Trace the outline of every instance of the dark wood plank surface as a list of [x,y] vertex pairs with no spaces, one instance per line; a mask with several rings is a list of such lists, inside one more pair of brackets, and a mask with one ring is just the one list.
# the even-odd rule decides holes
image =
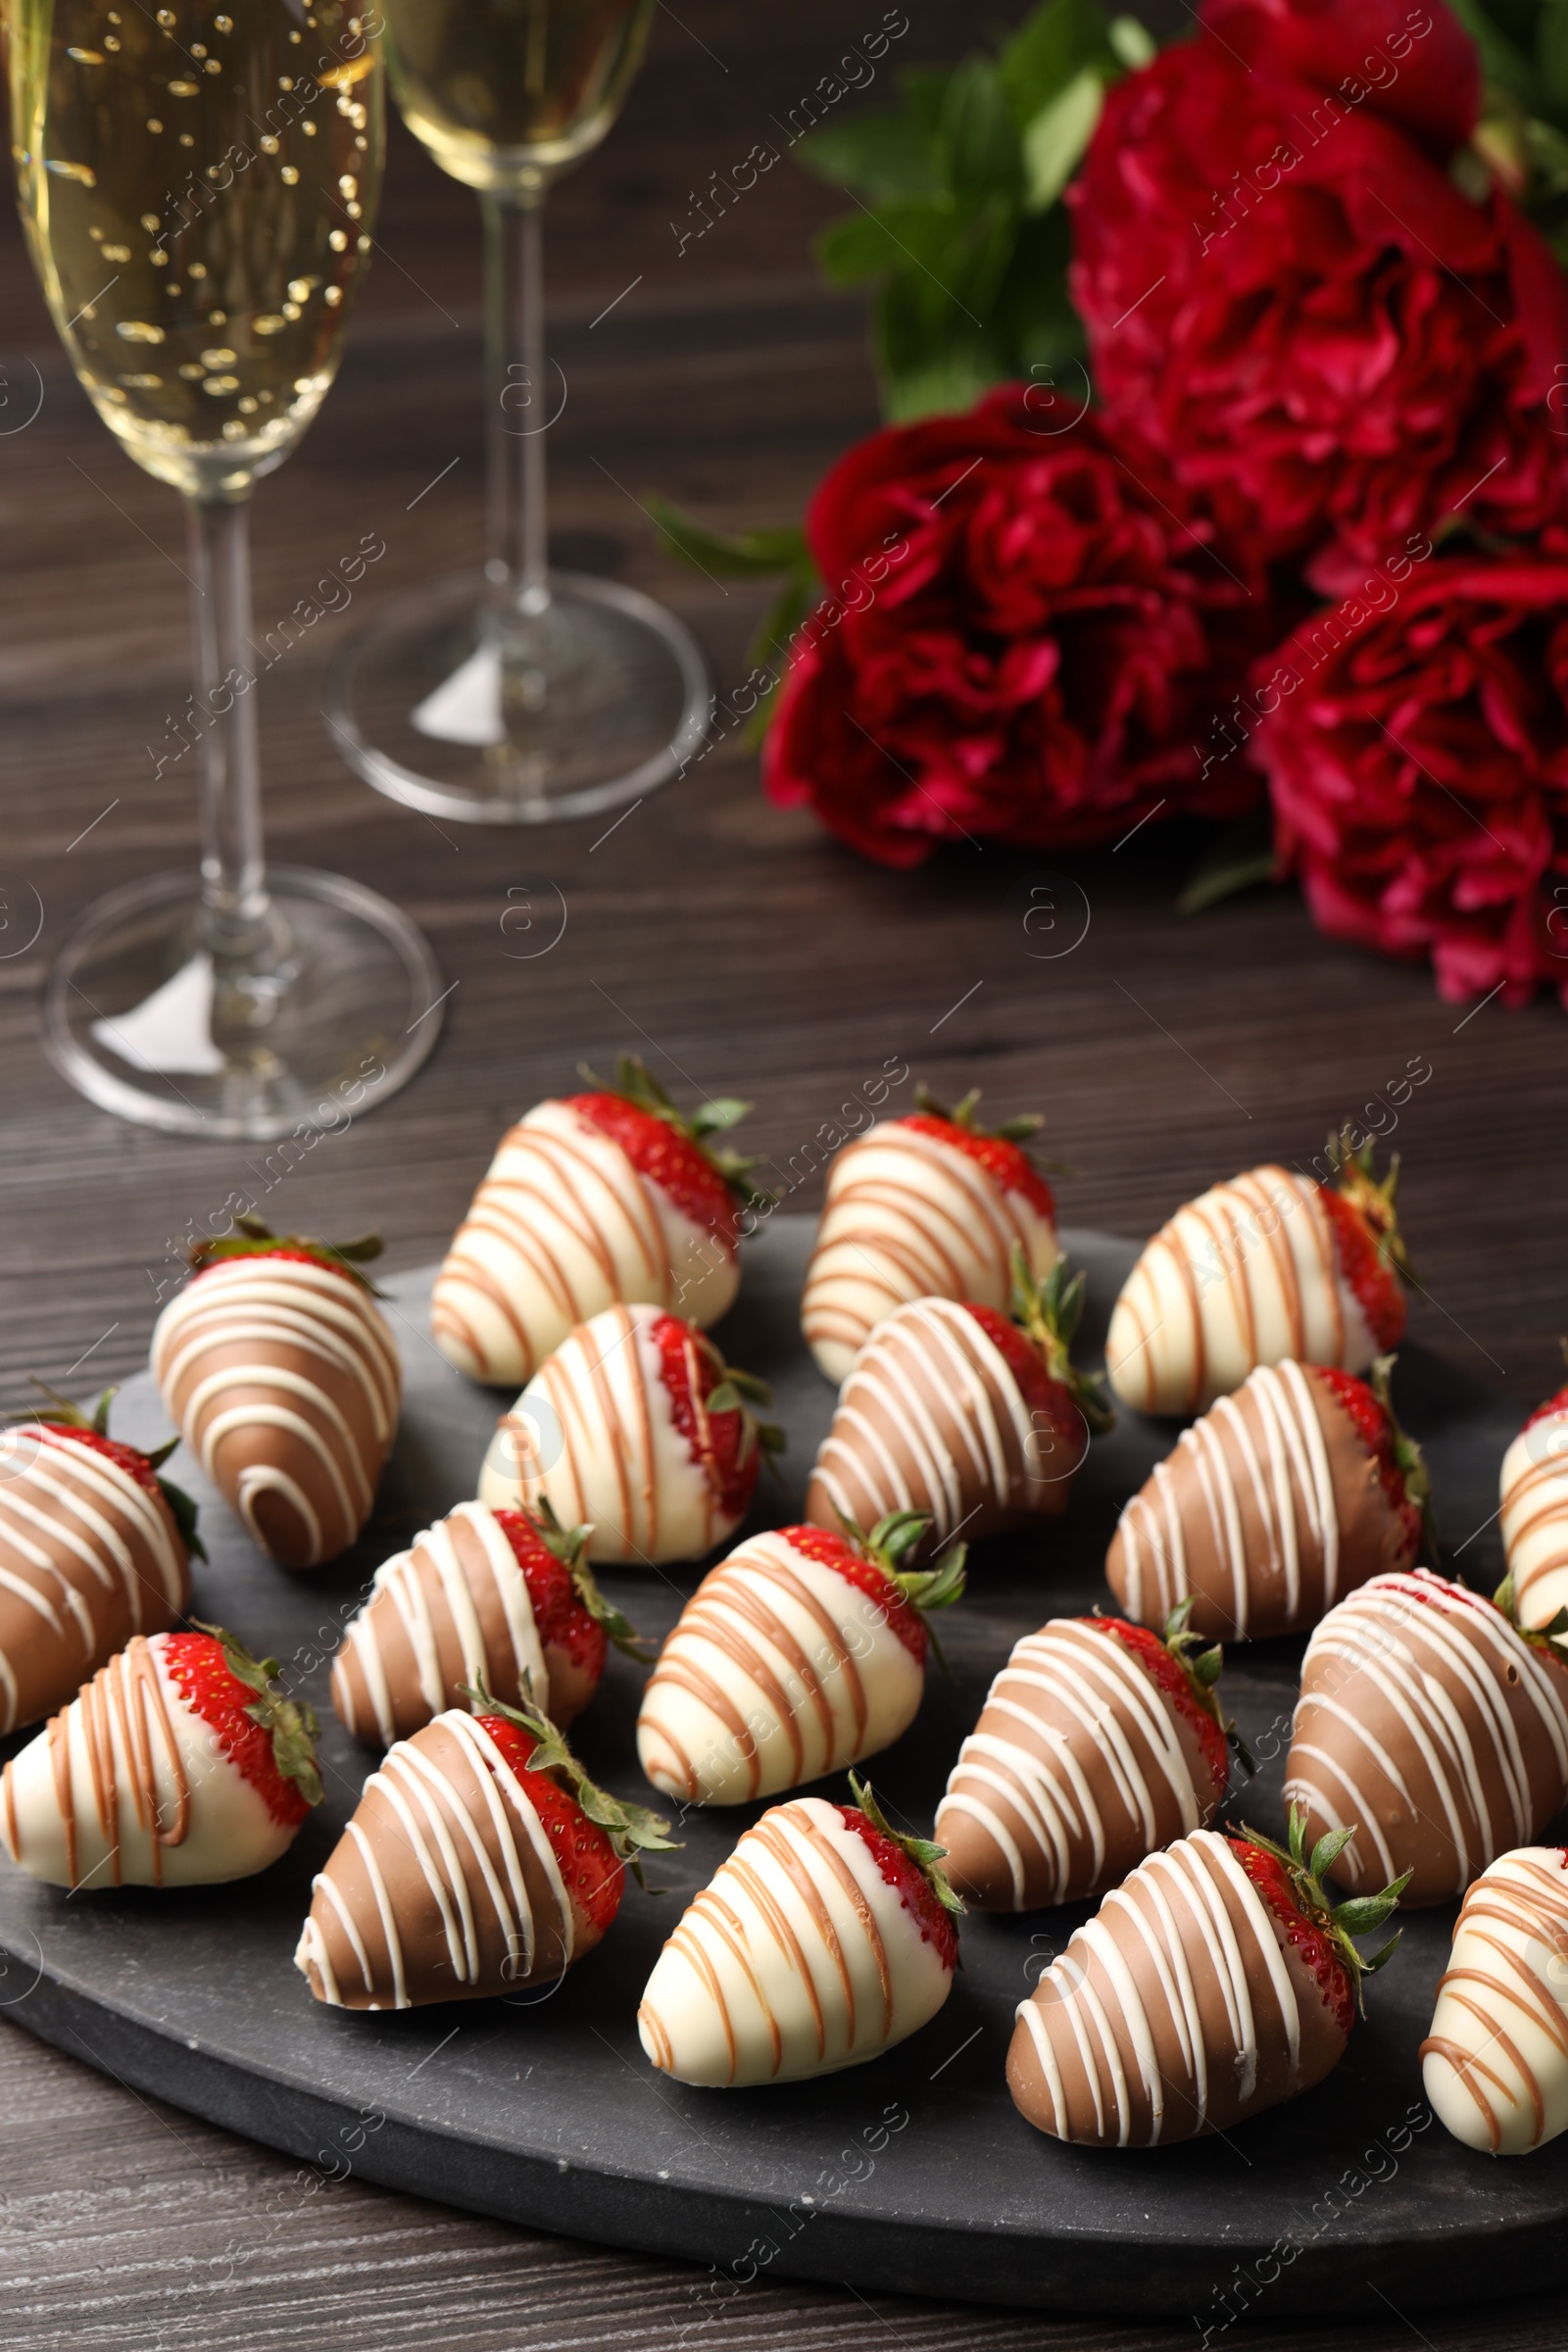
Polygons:
[[[996,1110],[1045,1109],[1066,1219],[1141,1236],[1204,1182],[1270,1155],[1298,1161],[1414,1060],[1433,1071],[1401,1114],[1407,1226],[1422,1279],[1413,1334],[1524,1409],[1551,1384],[1568,1316],[1561,1011],[1444,1006],[1427,979],[1319,941],[1293,896],[1260,895],[1192,923],[1171,906],[1193,842],[1150,827],[1118,853],[1072,860],[1054,887],[1071,952],[1041,959],[1021,918],[1048,859],[961,849],[909,877],[874,872],[759,797],[754,763],[726,744],[622,822],[518,834],[440,828],[370,794],[338,763],[318,715],[325,666],[344,630],[396,590],[472,560],[480,528],[476,231],[469,201],[398,138],[372,283],[338,386],[309,439],[257,502],[257,612],[265,628],[368,530],[388,547],[354,602],[280,661],[260,691],[273,853],[353,872],[411,908],[456,986],[435,1059],[397,1102],[301,1156],[156,1138],[88,1109],[48,1071],[34,1038],[46,961],[85,903],[118,881],[193,858],[193,776],[148,757],[187,687],[179,515],[100,430],[60,358],[14,231],[0,233],[0,352],[8,386],[43,373],[41,414],[0,448],[0,711],[5,745],[0,970],[0,1402],[22,1402],[29,1371],[81,1390],[136,1368],[182,1240],[239,1194],[298,1230],[384,1229],[396,1267],[438,1254],[507,1119],[631,1044],[677,1089],[755,1093],[753,1133],[794,1207],[813,1203],[818,1132],[850,1092],[898,1055],[943,1090],[982,1082]],[[365,2352],[421,2347],[771,2346],[1176,2346],[1194,2330],[925,2307],[759,2282],[720,2305],[695,2271],[505,2229],[312,2173],[146,2101],[16,2031],[0,2034],[0,2310],[8,2352],[66,2345],[251,2352],[287,2341]],[[703,637],[722,692],[741,683],[758,595],[717,589],[662,561],[636,502],[658,488],[720,526],[791,519],[827,462],[876,416],[859,307],[818,289],[807,238],[838,200],[785,165],[682,254],[691,191],[743,156],[882,12],[812,0],[776,12],[685,0],[660,15],[648,69],[612,142],[559,192],[549,230],[556,345],[571,393],[550,446],[559,553],[665,595]],[[1361,2346],[1560,2346],[1557,2299],[1358,2326]],[[957,56],[978,26],[957,0],[911,0],[902,62]],[[1283,2306],[1261,2311],[1252,2343],[1348,2347],[1349,2331],[1290,2326]],[[19,947],[34,890],[45,917],[35,946]],[[529,889],[538,930],[501,924]]]

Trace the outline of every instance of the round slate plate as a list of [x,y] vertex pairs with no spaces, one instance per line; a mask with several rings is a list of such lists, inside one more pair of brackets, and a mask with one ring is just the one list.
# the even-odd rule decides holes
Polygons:
[[[656,1863],[657,1897],[630,1889],[612,1936],[551,1995],[371,2016],[330,2012],[312,2001],[290,1959],[311,1887],[370,1766],[326,1708],[327,1660],[374,1564],[470,1491],[501,1399],[452,1374],[424,1335],[428,1272],[389,1283],[408,1380],[403,1432],[372,1529],[347,1561],[306,1583],[262,1560],[183,1454],[171,1473],[199,1494],[213,1565],[197,1574],[195,1608],[283,1658],[322,1711],[327,1800],[283,1863],[239,1886],[191,1892],[103,1891],[72,1899],[0,1867],[0,2004],[20,2023],[132,2084],[309,2161],[508,2220],[711,2265],[697,2314],[763,2273],[1028,2306],[1188,2316],[1212,2336],[1247,2310],[1404,2308],[1543,2287],[1568,2278],[1568,2136],[1526,2162],[1498,2166],[1450,2140],[1423,2103],[1416,2054],[1448,1946],[1452,1910],[1411,1915],[1397,1963],[1370,1985],[1370,2016],[1326,2085],[1222,2139],[1125,2155],[1060,2148],[1015,2114],[1003,2081],[1013,2011],[1085,1908],[965,1923],[962,1971],[939,2019],[884,2059],[814,2083],[726,2094],[687,2089],[654,2074],[636,2040],[636,2003],[663,1936],[761,1807],[685,1816],[685,1850]],[[969,1598],[941,1627],[953,1680],[933,1667],[922,1716],[872,1769],[894,1819],[927,1830],[952,1761],[1012,1642],[1047,1618],[1104,1602],[1101,1565],[1119,1506],[1173,1441],[1172,1427],[1126,1417],[1083,1470],[1067,1523],[1042,1537],[990,1545],[974,1558]],[[810,1223],[780,1215],[748,1250],[745,1295],[720,1335],[734,1360],[772,1379],[791,1452],[763,1524],[793,1517],[833,1399],[804,1354],[795,1316]],[[1410,1348],[1398,1374],[1404,1417],[1428,1446],[1446,1532],[1455,1546],[1490,1517],[1510,1419],[1490,1393]],[[1301,1643],[1233,1651],[1224,1688],[1263,1770],[1238,1807],[1278,1835],[1284,1752]],[[639,1668],[613,1655],[606,1687],[575,1735],[588,1765],[614,1788],[646,1798],[632,1745]],[[607,1574],[605,1586],[647,1634],[663,1635],[700,1571]],[[1135,1252],[1119,1240],[1066,1236],[1091,1281],[1090,1348]],[[116,1426],[149,1444],[167,1427],[145,1377],[125,1390]],[[1493,1528],[1466,1546],[1459,1564],[1484,1587],[1501,1573]]]

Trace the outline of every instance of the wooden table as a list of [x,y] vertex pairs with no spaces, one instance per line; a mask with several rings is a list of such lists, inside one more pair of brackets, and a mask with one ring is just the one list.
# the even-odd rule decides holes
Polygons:
[[[1053,861],[962,848],[911,876],[874,871],[759,796],[754,762],[726,746],[620,822],[521,833],[439,827],[371,794],[336,759],[318,717],[324,669],[345,629],[397,590],[471,561],[480,535],[477,234],[468,200],[399,136],[370,291],[321,420],[257,504],[257,617],[265,628],[368,530],[388,545],[349,613],[320,623],[260,690],[273,853],[354,873],[410,908],[455,986],[438,1054],[405,1096],[301,1158],[157,1137],[87,1108],[44,1065],[34,1031],[45,965],[79,908],[114,883],[194,858],[191,777],[148,757],[187,688],[179,519],[172,499],[116,452],[64,367],[14,231],[0,243],[6,383],[45,382],[37,421],[0,442],[0,693],[6,753],[0,949],[0,1388],[22,1404],[30,1371],[79,1392],[137,1368],[179,1244],[239,1191],[291,1229],[340,1234],[379,1224],[397,1267],[438,1255],[503,1125],[524,1105],[631,1046],[676,1089],[755,1093],[751,1135],[795,1207],[812,1204],[811,1138],[890,1055],[952,1095],[980,1082],[995,1112],[1043,1108],[1066,1219],[1140,1236],[1204,1183],[1268,1156],[1301,1159],[1416,1057],[1433,1068],[1401,1115],[1406,1223],[1422,1280],[1412,1334],[1526,1409],[1553,1383],[1568,1314],[1561,1011],[1445,1006],[1424,974],[1370,961],[1317,938],[1293,895],[1258,894],[1194,922],[1171,905],[1194,842],[1152,826],[1116,853],[1070,862],[1092,919],[1078,947],[1046,960],[1021,923],[1030,885]],[[147,2101],[18,2032],[0,2034],[0,2328],[8,2350],[258,2352],[283,2342],[351,2348],[742,2347],[1177,2345],[1189,2329],[966,2311],[758,2282],[714,2315],[699,2271],[514,2230],[315,2174]],[[778,12],[685,0],[661,12],[648,67],[615,136],[556,197],[549,225],[555,343],[570,397],[550,443],[558,555],[652,588],[692,621],[724,690],[740,685],[759,595],[720,589],[662,559],[637,502],[659,489],[721,527],[789,521],[828,461],[876,418],[860,308],[818,289],[807,239],[838,199],[783,167],[682,251],[694,191],[746,155],[881,11],[808,0]],[[1358,2325],[1358,2347],[1562,2344],[1561,2299]],[[957,0],[912,0],[900,62],[956,57],[979,26]],[[514,909],[524,888],[568,911],[558,946],[520,960]],[[1250,2341],[1348,2347],[1350,2332],[1309,2327]],[[16,954],[30,890],[44,909],[37,944]]]

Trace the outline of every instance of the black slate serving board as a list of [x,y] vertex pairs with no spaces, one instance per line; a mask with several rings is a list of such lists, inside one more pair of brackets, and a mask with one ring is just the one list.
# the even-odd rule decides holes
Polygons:
[[[1541,2288],[1568,2278],[1568,2136],[1526,2161],[1496,2165],[1452,2141],[1424,2105],[1416,2057],[1448,1945],[1453,1910],[1410,1915],[1399,1959],[1370,1986],[1370,2016],[1325,2086],[1221,2139],[1121,2155],[1061,2148],[1028,2129],[1012,2108],[1002,2076],[1014,2008],[1086,1907],[1003,1920],[972,1915],[963,1928],[963,1968],[939,2018],[874,2064],[807,2084],[725,2094],[689,2089],[655,2075],[636,2040],[636,2003],[662,1937],[760,1807],[685,1815],[685,1850],[657,1862],[658,1897],[630,1890],[611,1937],[551,1994],[373,2016],[329,2012],[312,2001],[290,1958],[311,1886],[374,1759],[348,1740],[326,1707],[328,1658],[374,1564],[470,1491],[501,1399],[454,1375],[424,1335],[428,1272],[388,1283],[408,1382],[403,1431],[372,1528],[349,1559],[307,1581],[263,1560],[182,1452],[170,1472],[199,1495],[212,1565],[197,1574],[195,1610],[280,1656],[322,1712],[327,1801],[281,1864],[232,1888],[65,1896],[0,1864],[0,2006],[16,2021],[127,2082],[343,2177],[350,2173],[492,2216],[710,2265],[696,2317],[761,2276],[813,2278],[1014,2305],[1190,2317],[1208,2343],[1249,2313],[1405,2308]],[[933,1669],[921,1718],[872,1771],[894,1819],[927,1830],[950,1765],[1013,1640],[1045,1619],[1105,1602],[1101,1565],[1119,1506],[1174,1440],[1174,1427],[1126,1416],[1082,1471],[1066,1525],[974,1554],[969,1597],[941,1627],[953,1680]],[[799,1341],[795,1316],[810,1223],[780,1215],[748,1248],[745,1294],[718,1335],[732,1359],[772,1379],[791,1452],[758,1524],[793,1517],[833,1401]],[[1396,1376],[1403,1417],[1429,1449],[1446,1540],[1472,1584],[1496,1582],[1495,1479],[1511,1417],[1490,1392],[1410,1347]],[[1232,1811],[1278,1835],[1286,1740],[1301,1642],[1232,1651],[1224,1688],[1262,1771]],[[632,1744],[639,1668],[613,1654],[604,1690],[573,1735],[590,1768],[621,1792],[646,1797]],[[606,1574],[604,1585],[648,1635],[665,1633],[700,1570]],[[1064,1239],[1091,1281],[1086,1340],[1095,1348],[1133,1246],[1083,1232]],[[122,1395],[116,1427],[148,1444],[167,1430],[148,1379]]]

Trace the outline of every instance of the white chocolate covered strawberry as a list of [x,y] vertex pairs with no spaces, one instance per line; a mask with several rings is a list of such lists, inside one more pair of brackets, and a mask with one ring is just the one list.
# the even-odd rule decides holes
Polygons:
[[331,1673],[332,1706],[354,1736],[388,1746],[458,1702],[465,1687],[482,1685],[508,1704],[527,1698],[563,1730],[583,1710],[598,1690],[610,1641],[639,1656],[634,1630],[600,1592],[586,1561],[586,1531],[563,1529],[550,1512],[495,1511],[477,1501],[463,1503],[377,1569],[366,1606],[349,1622]]
[[550,1506],[563,1526],[584,1528],[591,1560],[650,1565],[702,1556],[736,1530],[750,1503],[763,1453],[783,1441],[750,1409],[767,1398],[765,1387],[728,1366],[712,1342],[697,1327],[652,1304],[613,1305],[574,1331],[552,1353],[498,1426],[479,1478],[479,1498],[497,1509]]
[[1184,1206],[1147,1246],[1114,1303],[1105,1349],[1109,1379],[1116,1396],[1131,1409],[1157,1414],[1193,1414],[1238,1388],[1254,1368],[1291,1359],[1359,1372],[1399,1342],[1406,1312],[1398,1278],[1406,1263],[1394,1210],[1398,1159],[1381,1183],[1374,1174],[1372,1143],[1353,1152],[1344,1137],[1331,1143],[1332,1184],[1269,1163],[1215,1188]]
[[745,1542],[703,1580],[664,1644],[640,1703],[637,1738],[640,1762],[655,1787],[694,1803],[737,1803],[774,1794],[879,1752],[904,1734],[921,1705],[929,1636],[923,1612],[950,1605],[963,1592],[963,1545],[954,1546],[930,1571],[906,1570],[900,1563],[917,1550],[929,1523],[922,1513],[900,1512],[883,1519],[868,1537],[801,1525],[774,1531]]
[[336,1558],[354,1543],[368,1520],[397,1431],[402,1373],[396,1344],[358,1264],[380,1253],[375,1236],[336,1249],[316,1241],[274,1236],[259,1219],[245,1217],[236,1236],[196,1246],[193,1277],[161,1313],[152,1338],[152,1368],[167,1409],[204,1469],[264,1552],[290,1569],[312,1569]]
[[927,2024],[947,1999],[958,1951],[955,1915],[962,1909],[940,1872],[941,1848],[892,1832],[869,1789],[852,1778],[853,1807],[807,1797],[770,1809],[742,1838],[710,1886],[695,1898],[656,1962],[638,2014],[642,2045],[656,2067],[683,2082],[711,2087],[738,2087],[796,2081],[843,2069],[876,2056]]
[[1469,1887],[1459,1914],[1448,1967],[1440,1983],[1431,2031],[1420,2051],[1426,2096],[1448,2131],[1475,2150],[1494,2155],[1527,2155],[1568,2130],[1568,1848],[1540,1846],[1515,1849],[1497,1858]]
[[512,1994],[529,1985],[554,1982],[597,1945],[617,1916],[627,1870],[640,1878],[644,1852],[668,1850],[667,1823],[596,1788],[548,1718],[529,1706],[508,1707],[479,1687],[466,1693],[477,1713],[448,1710],[394,1746],[368,1781],[348,1828],[314,1884],[312,1907],[294,1956],[316,1998],[329,2005],[368,2012]]
[[1355,2020],[1360,1979],[1389,1960],[1398,1935],[1368,1962],[1350,1939],[1382,1925],[1396,1906],[1402,1881],[1361,1900],[1333,1904],[1323,1881],[1349,1833],[1337,1833],[1307,1850],[1300,1814],[1293,1814],[1288,1850],[1246,1829],[1237,1837],[1200,1830],[1144,1861],[1073,1936],[1018,2012],[1007,2067],[1008,2086],[1025,2120],[1058,2140],[1102,2147],[1164,2146],[1221,2131],[1316,2085],[1342,2058]]
[[16,1757],[0,1777],[0,1838],[12,1859],[36,1878],[78,1891],[127,1885],[175,1886],[227,1882],[262,1871],[288,1849],[311,1807],[321,1800],[313,1710],[282,1695],[276,1660],[256,1661],[231,1635],[217,1627],[133,1638]]
[[638,1058],[622,1055],[612,1089],[590,1078],[592,1092],[539,1103],[506,1134],[441,1268],[432,1298],[431,1334],[447,1358],[473,1379],[520,1387],[572,1329],[615,1302],[656,1304],[708,1327],[732,1304],[739,1283],[738,1211],[756,1197],[744,1177],[752,1164],[714,1142],[752,1107],[736,1100],[708,1101],[684,1116]]
[[1500,1527],[1519,1623],[1531,1631],[1549,1627],[1568,1606],[1568,1388],[1562,1389],[1532,1414],[1507,1449],[1500,1472]]
[[65,1703],[87,1676],[135,1635],[172,1627],[190,1602],[190,1553],[203,1557],[193,1502],[157,1473],[177,1440],[151,1456],[107,1435],[113,1391],[108,1391],[91,1419],[52,1393],[49,1418],[16,1424],[0,1433],[0,1734],[27,1725]]
[[949,1113],[920,1087],[916,1114],[877,1124],[839,1152],[829,1169],[824,1205],[801,1303],[804,1334],[821,1371],[841,1383],[869,1333],[905,1301],[932,1298],[967,1300],[1005,1315],[1011,1302],[1013,1251],[1021,1249],[1030,1276],[1044,1277],[1057,1258],[1054,1197],[1021,1145],[1043,1122],[1036,1116],[1020,1117],[990,1133],[975,1124],[976,1090]]

